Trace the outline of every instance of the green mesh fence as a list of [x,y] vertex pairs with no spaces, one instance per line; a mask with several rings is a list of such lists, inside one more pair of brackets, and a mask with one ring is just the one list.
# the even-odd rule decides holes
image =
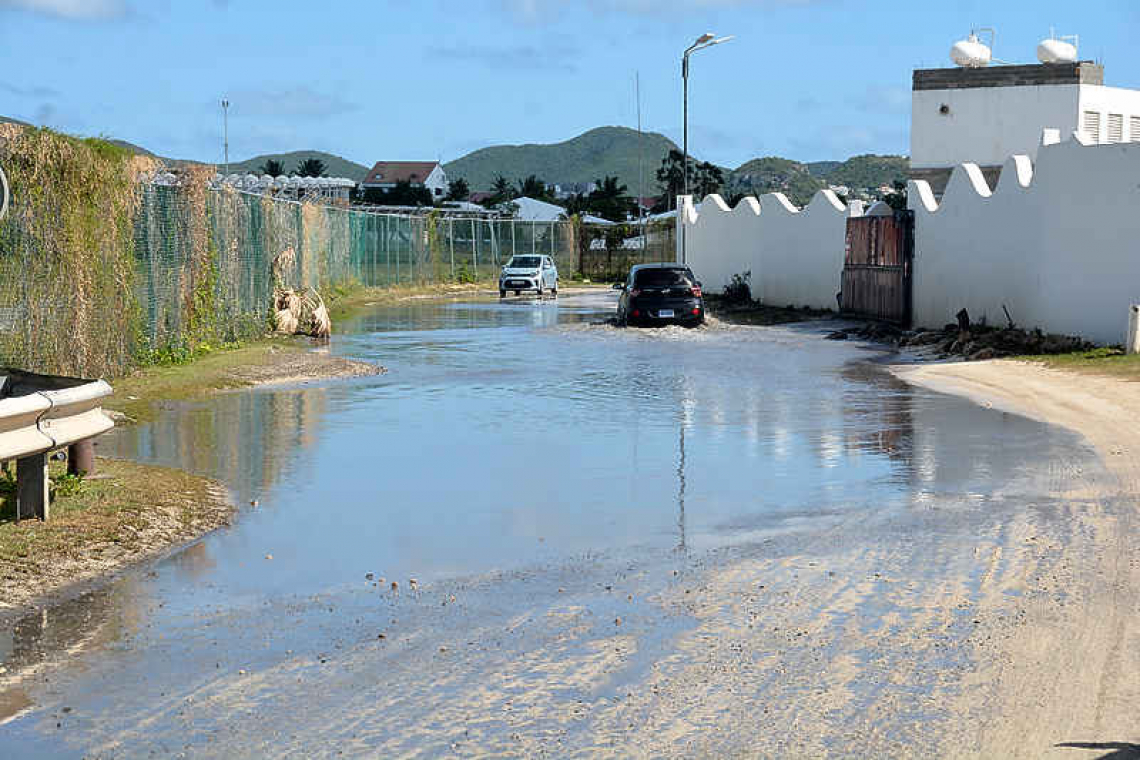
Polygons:
[[[51,214],[22,210],[20,196],[13,199],[12,213],[0,223],[0,365],[53,373],[112,376],[169,354],[261,334],[268,329],[268,313],[275,285],[274,260],[280,285],[324,291],[361,285],[380,286],[488,279],[515,253],[551,254],[565,276],[580,271],[580,240],[575,223],[450,217],[435,212],[417,215],[380,214],[219,189],[141,184],[131,215],[113,224],[124,232],[113,243],[101,238],[74,273],[51,241],[69,234]],[[96,201],[89,200],[91,216],[101,213]],[[86,278],[81,288],[74,287],[77,277]]]

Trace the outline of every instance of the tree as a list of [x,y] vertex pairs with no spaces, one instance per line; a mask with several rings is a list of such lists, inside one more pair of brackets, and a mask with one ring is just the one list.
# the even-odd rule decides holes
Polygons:
[[633,202],[627,193],[628,189],[626,185],[619,183],[619,179],[615,176],[607,176],[596,181],[597,188],[589,195],[589,205],[591,210],[598,215],[611,221],[624,222]]
[[368,204],[400,206],[433,206],[432,193],[424,186],[413,186],[407,181],[399,181],[392,189],[372,188],[364,188],[363,201]]
[[[675,149],[671,149],[662,162],[661,166],[656,173],[656,177],[667,199],[667,208],[675,208],[675,198],[684,192],[684,172],[685,162],[683,153]],[[710,162],[697,162],[690,156],[688,160],[690,193],[696,196],[698,200],[711,193],[719,192],[724,184],[723,170]]]
[[326,167],[322,160],[315,158],[309,158],[300,162],[297,167],[295,174],[302,177],[325,177]]
[[466,180],[462,178],[458,178],[449,182],[446,200],[453,201],[466,201],[470,195],[470,189]]
[[540,200],[549,200],[552,196],[546,184],[543,180],[532,174],[528,176],[525,180],[520,180],[518,184],[518,190],[519,196],[523,196],[533,198]]
[[258,170],[263,174],[268,175],[273,177],[277,177],[285,174],[284,164],[280,161],[273,159],[268,159]]
[[493,195],[484,202],[484,206],[493,207],[518,197],[509,180],[501,174],[496,176],[492,186]]
[[903,211],[907,209],[908,201],[908,189],[906,181],[895,180],[893,183],[894,190],[884,196],[882,200],[890,206],[894,210],[899,211]]

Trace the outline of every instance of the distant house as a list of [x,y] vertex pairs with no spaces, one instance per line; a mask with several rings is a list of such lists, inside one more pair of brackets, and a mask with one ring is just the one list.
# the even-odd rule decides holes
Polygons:
[[394,189],[399,182],[407,182],[414,187],[426,187],[434,199],[442,199],[448,191],[448,181],[445,173],[439,162],[381,161],[376,163],[366,176],[360,187],[387,190]]

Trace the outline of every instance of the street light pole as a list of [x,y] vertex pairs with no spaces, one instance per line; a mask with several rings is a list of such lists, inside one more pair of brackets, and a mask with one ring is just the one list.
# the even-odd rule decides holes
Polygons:
[[[683,196],[689,196],[688,136],[688,124],[687,120],[688,104],[689,57],[693,52],[732,40],[733,36],[717,38],[711,33],[706,33],[698,37],[694,43],[684,51],[682,61],[683,97]],[[681,214],[682,210],[679,206],[676,210],[681,226],[682,258],[682,264],[687,264],[686,236],[684,220]]]
[[228,175],[228,118],[228,111],[229,103],[228,99],[223,98],[221,102],[223,110],[224,132],[224,167],[225,165],[224,175]]

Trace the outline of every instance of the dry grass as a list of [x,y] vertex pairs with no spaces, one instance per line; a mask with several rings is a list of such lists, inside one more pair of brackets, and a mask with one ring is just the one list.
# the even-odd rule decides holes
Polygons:
[[20,606],[41,595],[75,582],[100,576],[228,523],[232,512],[223,489],[212,481],[176,470],[115,460],[99,459],[97,476],[87,480],[59,479],[60,470],[52,470],[60,484],[55,489],[49,522],[30,520],[14,523],[14,496],[7,481],[0,479],[0,610]]

